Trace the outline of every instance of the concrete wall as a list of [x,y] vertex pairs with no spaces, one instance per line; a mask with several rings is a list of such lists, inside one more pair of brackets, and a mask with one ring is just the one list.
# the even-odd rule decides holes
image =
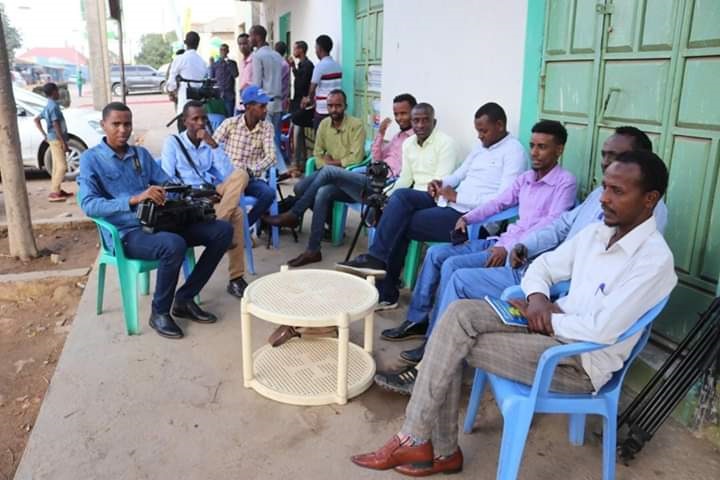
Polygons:
[[410,3],[403,0],[384,0],[382,115],[392,117],[392,98],[399,93],[410,92],[420,101],[429,102],[435,107],[439,128],[454,137],[460,144],[463,155],[467,153],[476,138],[472,120],[478,107],[489,100],[499,103],[507,112],[510,131],[517,136],[520,114],[527,2],[520,0],[494,2],[483,0],[470,0],[438,2],[434,0],[415,0]]
[[292,41],[303,40],[309,44],[308,57],[316,64],[318,60],[314,52],[314,46],[315,38],[322,34],[327,34],[333,39],[334,45],[332,55],[337,61],[343,62],[340,54],[342,42],[340,7],[340,1],[328,0],[267,0],[262,3],[264,7],[264,25],[267,26],[271,20],[273,24],[272,37],[274,41],[279,40],[279,17],[291,11],[290,31]]

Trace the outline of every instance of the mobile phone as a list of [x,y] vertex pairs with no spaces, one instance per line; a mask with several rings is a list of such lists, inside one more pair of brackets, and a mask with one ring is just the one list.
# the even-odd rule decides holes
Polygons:
[[450,240],[453,246],[458,245],[464,243],[468,240],[468,236],[467,231],[463,231],[459,229],[453,229],[450,233]]

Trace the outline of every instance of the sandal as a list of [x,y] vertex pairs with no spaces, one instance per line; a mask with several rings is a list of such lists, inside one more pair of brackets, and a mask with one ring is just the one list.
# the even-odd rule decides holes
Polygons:
[[291,326],[281,325],[270,335],[268,339],[268,343],[273,347],[277,347],[284,344],[291,339],[295,337],[301,337],[301,334],[295,330],[295,328]]

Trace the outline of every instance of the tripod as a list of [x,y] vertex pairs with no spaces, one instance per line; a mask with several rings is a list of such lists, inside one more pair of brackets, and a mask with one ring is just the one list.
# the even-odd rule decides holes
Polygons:
[[[382,214],[382,205],[384,201],[379,204],[378,206],[376,198],[375,200],[372,195],[368,199],[367,205],[364,203],[361,204],[361,219],[357,228],[354,234],[353,239],[346,255],[344,262],[348,262],[357,243],[361,231],[364,226],[370,228],[374,227],[379,221]],[[371,226],[366,224],[370,212],[375,210],[377,213],[374,217]]]

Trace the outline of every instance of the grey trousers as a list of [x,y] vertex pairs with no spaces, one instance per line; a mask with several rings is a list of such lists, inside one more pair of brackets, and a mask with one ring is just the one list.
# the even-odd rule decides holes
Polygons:
[[[544,335],[529,333],[525,328],[505,326],[485,300],[459,300],[451,304],[439,322],[430,338],[406,413],[406,419],[401,432],[419,439],[432,439],[435,455],[442,456],[450,455],[457,451],[459,411],[463,362],[466,358],[471,366],[529,385],[533,382],[538,361],[543,352],[551,347],[563,344],[562,340]],[[560,362],[556,368],[551,387],[554,391],[570,393],[587,393],[593,391],[593,385],[581,365],[579,358],[572,357]]]

